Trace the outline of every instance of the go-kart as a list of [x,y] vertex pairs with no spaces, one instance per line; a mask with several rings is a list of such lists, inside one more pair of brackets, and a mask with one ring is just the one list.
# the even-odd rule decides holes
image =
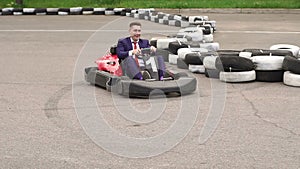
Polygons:
[[143,71],[148,71],[152,78],[143,80],[130,79],[126,74],[121,65],[118,57],[116,53],[116,47],[112,46],[109,53],[95,61],[98,67],[89,67],[85,68],[84,72],[86,81],[93,85],[95,85],[108,90],[108,91],[115,92],[121,95],[132,97],[146,97],[152,95],[160,95],[164,94],[167,95],[177,93],[178,96],[188,94],[193,92],[196,90],[197,82],[195,78],[189,76],[183,72],[177,73],[166,70],[163,79],[159,79],[157,72],[155,69],[156,65],[158,65],[155,53],[151,53],[149,48],[145,49],[142,49],[141,55],[139,57],[140,61],[144,62],[144,66]]

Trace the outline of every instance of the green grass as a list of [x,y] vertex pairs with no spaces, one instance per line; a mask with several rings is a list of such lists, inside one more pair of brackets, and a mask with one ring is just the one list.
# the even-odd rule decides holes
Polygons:
[[0,8],[9,7],[36,7],[34,8],[42,7],[115,7],[138,8],[300,8],[300,0],[146,0],[86,0],[23,0],[23,5],[19,6],[15,4],[15,0],[0,0]]

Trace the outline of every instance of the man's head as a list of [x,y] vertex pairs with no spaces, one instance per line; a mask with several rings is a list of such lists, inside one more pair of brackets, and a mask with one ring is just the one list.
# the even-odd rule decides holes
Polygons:
[[138,41],[141,35],[141,23],[139,22],[131,22],[129,26],[130,27],[129,30],[130,36],[134,41]]

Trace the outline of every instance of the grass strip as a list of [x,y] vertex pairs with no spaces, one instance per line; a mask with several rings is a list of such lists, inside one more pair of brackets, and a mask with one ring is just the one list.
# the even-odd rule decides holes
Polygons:
[[34,8],[51,7],[62,7],[66,8],[73,7],[113,7],[136,8],[282,8],[295,9],[300,8],[300,0],[166,0],[150,0],[146,1],[136,0],[82,0],[84,1],[76,0],[48,0],[50,1],[42,0],[23,0],[23,5],[18,5],[15,0],[0,0],[0,8],[11,7],[30,7]]

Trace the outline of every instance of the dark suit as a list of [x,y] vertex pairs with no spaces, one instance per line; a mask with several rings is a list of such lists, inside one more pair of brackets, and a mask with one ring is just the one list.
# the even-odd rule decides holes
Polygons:
[[[130,78],[137,79],[142,79],[142,75],[140,71],[140,69],[136,63],[136,62],[133,57],[129,56],[129,51],[133,50],[132,43],[130,37],[126,37],[128,38],[119,39],[117,46],[117,50],[116,48],[118,58],[122,61],[122,65],[123,69]],[[164,61],[162,57],[161,56],[157,56],[158,61],[159,77],[162,77],[164,73],[165,69]],[[144,39],[139,39],[138,44],[138,45],[140,49],[145,48],[150,48],[150,45],[148,40]]]
[[[133,50],[132,45],[132,43],[130,37],[126,37],[128,38],[120,39],[118,42],[117,49],[117,53],[118,57],[122,60],[128,57],[128,52],[131,50]],[[149,41],[145,39],[139,39],[138,44],[141,49],[144,48],[149,48],[150,46]]]

